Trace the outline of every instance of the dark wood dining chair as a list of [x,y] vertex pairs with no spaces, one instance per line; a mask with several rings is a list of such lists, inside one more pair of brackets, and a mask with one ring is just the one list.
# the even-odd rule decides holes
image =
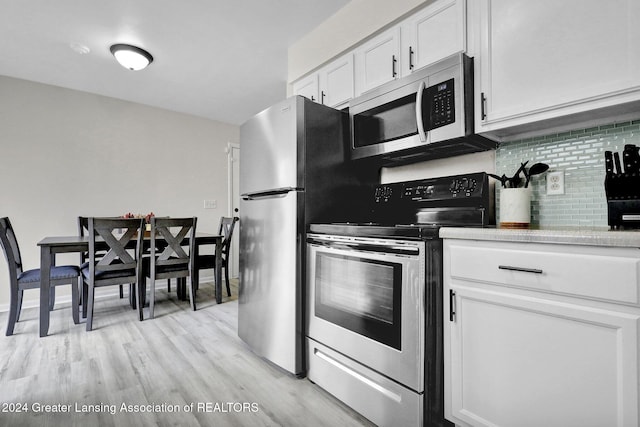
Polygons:
[[[83,313],[86,317],[86,330],[91,332],[92,326],[95,296],[95,289],[101,287],[125,284],[134,284],[134,288],[138,290],[142,281],[142,258],[144,230],[144,219],[97,218],[89,217],[88,222],[89,250],[89,263],[81,270],[83,279]],[[135,247],[132,251],[127,250],[135,241]],[[140,299],[136,303],[138,307],[142,306]],[[134,292],[137,297],[140,293]]]
[[[240,221],[238,217],[221,217],[219,225],[218,234],[224,236],[221,246],[222,260],[222,267],[225,273],[226,288],[228,296],[231,296],[229,277],[229,261],[233,234],[236,222]],[[196,260],[196,267],[198,270],[209,269],[215,269],[215,255],[205,254],[199,255]]]
[[[190,292],[189,292],[191,308],[196,311],[194,279],[192,280],[195,260],[193,256],[195,249],[195,237],[197,218],[167,218],[151,217],[150,256],[144,258],[144,280],[139,299],[143,301],[143,297],[146,292],[146,278],[150,278],[149,307],[149,318],[154,318],[155,294],[155,280],[178,278],[178,289],[184,289],[188,278],[190,285]],[[139,305],[139,312],[142,319],[143,308]],[[185,251],[184,239],[188,239],[188,244]]]
[[[40,269],[24,270],[18,243],[9,218],[3,216],[0,220],[0,243],[3,249],[8,265],[10,280],[10,300],[9,315],[6,332],[7,337],[12,335],[16,324],[20,316],[24,290],[40,288]],[[67,285],[72,285],[72,313],[74,324],[79,324],[78,279],[80,270],[78,266],[70,265],[51,267],[50,279],[51,289],[49,310],[53,309],[55,294],[54,290],[56,286]]]
[[[87,235],[88,229],[88,217],[84,216],[78,216],[78,235],[82,237]],[[80,252],[80,269],[88,265],[88,260],[89,256],[88,252]],[[129,294],[130,302],[135,309],[135,296],[133,296],[133,284],[130,284],[130,290]],[[119,297],[122,299],[124,296],[124,289],[122,283],[119,287]],[[81,300],[79,304],[84,304]],[[103,252],[106,253],[106,251]]]

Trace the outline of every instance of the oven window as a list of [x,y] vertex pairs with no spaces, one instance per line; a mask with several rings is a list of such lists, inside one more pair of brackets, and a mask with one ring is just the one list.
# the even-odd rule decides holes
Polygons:
[[416,94],[414,93],[378,107],[363,112],[355,115],[353,119],[354,129],[354,143],[355,147],[360,147],[373,145],[417,134],[416,107]]
[[402,264],[349,256],[321,253],[317,253],[316,258],[315,297],[315,312],[316,316],[397,349],[401,350],[401,310]]

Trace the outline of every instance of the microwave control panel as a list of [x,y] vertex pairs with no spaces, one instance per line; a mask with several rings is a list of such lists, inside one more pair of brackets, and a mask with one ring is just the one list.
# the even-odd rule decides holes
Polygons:
[[455,105],[454,78],[426,88],[425,92],[426,96],[422,104],[427,106],[428,116],[425,121],[429,130],[441,127],[455,122]]

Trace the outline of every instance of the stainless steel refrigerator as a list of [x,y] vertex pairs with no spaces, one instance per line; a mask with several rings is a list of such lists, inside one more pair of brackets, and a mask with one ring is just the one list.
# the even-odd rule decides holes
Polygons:
[[238,334],[252,349],[255,353],[298,376],[305,376],[303,348],[304,324],[305,233],[310,222],[336,222],[355,219],[363,204],[346,194],[354,195],[354,186],[370,185],[379,178],[376,165],[366,163],[352,164],[348,163],[348,114],[297,96],[285,100],[256,115],[241,126],[240,133],[240,264],[238,323]]

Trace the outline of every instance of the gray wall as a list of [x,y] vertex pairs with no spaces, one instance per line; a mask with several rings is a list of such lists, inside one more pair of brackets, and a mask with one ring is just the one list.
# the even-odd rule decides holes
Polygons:
[[[8,216],[14,225],[27,269],[39,266],[38,240],[48,235],[73,235],[77,233],[76,219],[78,215],[95,216],[117,216],[128,212],[145,214],[152,211],[157,215],[182,216],[198,216],[198,230],[215,233],[220,216],[227,214],[227,143],[239,142],[239,130],[237,126],[86,93],[0,76],[0,142],[2,161],[0,172],[0,216]],[[0,264],[0,311],[8,308],[9,288],[6,261]],[[26,304],[32,305],[38,297],[38,291],[29,291],[25,294]],[[203,209],[203,199],[217,199],[217,209]],[[77,263],[77,255],[59,256],[59,262]]]

